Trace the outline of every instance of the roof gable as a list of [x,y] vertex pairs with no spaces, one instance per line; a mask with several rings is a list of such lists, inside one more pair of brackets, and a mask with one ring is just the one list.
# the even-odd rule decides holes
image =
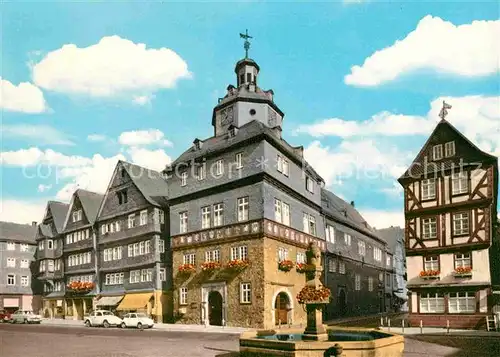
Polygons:
[[81,189],[77,189],[73,194],[66,216],[64,226],[65,231],[69,226],[70,222],[72,213],[78,209],[82,209],[84,217],[81,217],[85,224],[92,224],[95,222],[97,215],[103,196],[103,195],[93,192]]
[[[398,180],[417,178],[433,173],[476,164],[487,160],[496,159],[496,157],[485,152],[480,149],[468,139],[457,129],[446,120],[441,120],[434,129],[410,166]],[[445,143],[455,141],[455,156],[444,158]],[[436,161],[433,160],[433,147],[440,144],[443,145],[443,159]]]
[[66,219],[66,215],[69,208],[69,204],[64,203],[56,201],[49,201],[46,208],[44,217],[43,222],[47,220],[52,219],[54,224],[55,229],[58,233],[62,233],[65,223]]

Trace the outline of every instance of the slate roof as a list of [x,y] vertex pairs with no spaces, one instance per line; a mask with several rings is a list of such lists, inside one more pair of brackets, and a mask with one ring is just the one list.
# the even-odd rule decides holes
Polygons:
[[[255,139],[261,135],[278,146],[283,151],[287,153],[292,157],[299,161],[303,162],[303,158],[300,153],[304,150],[302,146],[296,147],[292,146],[282,138],[280,130],[276,128],[271,128],[256,120],[254,120],[238,128],[237,134],[233,137],[228,138],[228,135],[213,136],[203,141],[200,149],[196,149],[192,146],[183,153],[171,164],[171,169],[180,163],[188,163],[193,159],[195,160],[219,152],[227,150],[232,146],[248,140]],[[308,168],[315,177],[317,179],[324,181],[320,175],[309,165],[307,165]]]
[[123,161],[118,162],[126,169],[133,182],[145,197],[152,205],[159,206],[163,206],[167,204],[168,200],[168,186],[166,180],[159,172],[144,168],[140,166]]
[[390,227],[376,230],[377,234],[385,241],[387,242],[388,247],[393,254],[395,251],[396,246],[398,245],[398,241],[402,240],[404,243],[404,229],[398,226],[392,226]]
[[11,241],[26,243],[36,244],[36,225],[20,224],[9,222],[0,221],[0,240]]
[[322,187],[321,192],[321,207],[324,214],[336,221],[347,225],[371,237],[384,243],[383,239],[378,235],[376,230],[372,228],[355,208],[349,203],[345,201],[330,191]]
[[99,209],[104,196],[101,194],[81,189],[78,189],[75,193],[79,198],[86,216],[90,224],[93,224],[96,220]]
[[49,201],[48,206],[52,215],[57,232],[60,233],[63,231],[64,226],[67,213],[69,208],[69,204],[64,203],[55,201]]

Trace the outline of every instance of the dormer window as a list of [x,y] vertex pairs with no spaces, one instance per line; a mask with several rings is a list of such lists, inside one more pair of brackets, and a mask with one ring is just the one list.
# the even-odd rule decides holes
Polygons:
[[201,140],[197,139],[196,138],[193,142],[193,143],[195,150],[200,150],[202,147],[203,142]]
[[311,193],[314,193],[314,183],[312,179],[308,176],[306,176],[306,190]]
[[237,169],[241,169],[243,166],[242,161],[242,157],[243,153],[238,153],[235,155],[235,159],[236,167]]
[[450,142],[445,143],[445,157],[451,157],[455,155],[455,143],[454,141],[450,141]]
[[218,176],[222,175],[224,170],[223,169],[223,160],[221,159],[216,161],[216,175]]
[[72,220],[73,222],[77,222],[81,220],[82,218],[82,210],[80,209],[81,210],[74,211],[72,214]]
[[238,131],[238,128],[232,125],[228,128],[228,136],[231,137],[235,137]]
[[127,191],[126,190],[122,190],[117,192],[118,201],[119,205],[127,203],[128,201]]
[[181,186],[186,186],[187,182],[187,172],[185,171],[186,172],[182,172],[181,177]]
[[434,161],[439,160],[443,158],[443,148],[441,144],[433,146],[433,159]]
[[197,178],[198,180],[202,180],[204,179],[206,175],[205,174],[205,166],[203,165],[201,165],[197,167]]

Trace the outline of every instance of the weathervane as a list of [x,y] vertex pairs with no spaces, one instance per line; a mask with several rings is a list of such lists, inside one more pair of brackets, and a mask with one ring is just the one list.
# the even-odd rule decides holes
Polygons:
[[245,54],[245,58],[248,58],[248,51],[250,47],[250,42],[247,40],[253,38],[252,36],[248,35],[248,31],[246,28],[245,34],[241,33],[240,34],[240,38],[246,39],[245,40],[244,44]]
[[443,105],[441,110],[439,114],[439,118],[440,116],[443,121],[448,114],[448,113],[447,109],[451,109],[452,107],[452,106],[444,101],[443,100]]

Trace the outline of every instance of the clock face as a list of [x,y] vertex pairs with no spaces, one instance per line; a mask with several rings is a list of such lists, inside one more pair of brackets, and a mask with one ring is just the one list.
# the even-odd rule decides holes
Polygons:
[[232,107],[228,107],[228,108],[222,110],[221,113],[221,126],[226,127],[224,126],[229,126],[233,121],[233,109]]

